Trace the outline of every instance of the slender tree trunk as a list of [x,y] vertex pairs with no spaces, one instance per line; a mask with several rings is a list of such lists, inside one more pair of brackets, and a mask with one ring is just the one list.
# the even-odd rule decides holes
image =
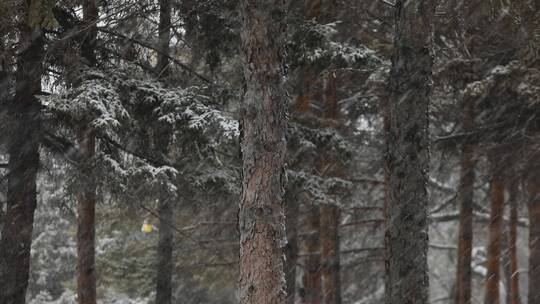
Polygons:
[[159,226],[158,257],[158,263],[156,277],[157,286],[156,289],[156,303],[165,304],[172,304],[172,280],[173,258],[173,231],[171,226],[173,222],[173,218],[174,211],[171,204],[167,198],[162,195],[159,202],[159,208],[158,212],[159,216]]
[[340,304],[341,302],[340,260],[339,249],[340,249],[339,242],[339,209],[335,206],[321,206],[321,230],[320,234],[321,244],[321,270],[322,292],[323,304]]
[[242,194],[239,215],[240,247],[239,296],[241,304],[280,304],[286,301],[283,258],[285,242],[283,197],[284,165],[286,152],[287,98],[283,83],[283,71],[285,27],[285,0],[241,0],[240,7],[242,24],[241,35],[243,57],[245,61],[244,74],[246,85],[241,120],[241,145],[243,168]]
[[[302,277],[302,283],[303,287],[300,296],[302,303],[309,304],[321,304],[321,288],[320,239],[320,206],[308,203],[306,206],[307,211],[304,216],[304,220],[302,226],[307,232],[302,241],[302,253],[306,255],[304,265],[304,271]],[[309,65],[304,65],[300,75],[300,89],[295,106],[296,113],[304,113],[309,111],[311,103],[320,96],[318,87],[321,83],[317,81],[313,68]],[[306,0],[304,3],[304,12],[306,20],[318,20],[321,15],[321,0]]]
[[518,260],[517,255],[517,234],[518,214],[519,192],[518,183],[514,181],[510,183],[508,188],[509,196],[510,218],[508,240],[509,238],[508,248],[508,252],[510,263],[510,268],[509,299],[508,304],[521,304],[519,285]]
[[[158,213],[159,217],[159,237],[157,253],[158,257],[158,262],[156,276],[156,303],[163,304],[172,304],[172,280],[173,258],[173,240],[174,238],[172,226],[174,222],[174,209],[171,202],[164,193],[160,196]],[[159,35],[159,50],[158,59],[155,71],[157,79],[168,77],[169,73],[169,59],[167,55],[170,53],[171,10],[171,5],[170,0],[160,0]],[[160,149],[163,156],[167,154],[168,146],[168,134],[165,132],[158,132],[156,149]]]
[[[88,163],[85,163],[82,170],[89,182],[84,183],[84,188],[77,194],[78,210],[77,249],[78,258],[77,259],[77,295],[79,304],[96,304],[96,280],[95,257],[95,212],[96,198],[95,185],[93,181],[93,176],[91,176],[91,170],[87,167]],[[95,136],[89,131],[80,131],[79,138],[79,147],[82,154],[86,160],[91,160],[95,153]]]
[[[500,303],[500,293],[499,289],[500,279],[501,238],[502,232],[502,219],[504,207],[504,184],[498,170],[492,169],[492,175],[490,183],[491,206],[491,210],[489,228],[489,236],[487,252],[487,264],[486,287],[484,304],[496,304]],[[491,166],[493,167],[499,163],[491,159]]]
[[17,58],[16,87],[14,99],[7,103],[8,114],[12,120],[7,130],[8,134],[8,152],[10,156],[8,166],[8,175],[7,209],[5,214],[0,245],[0,304],[24,304],[29,277],[30,255],[34,217],[34,213],[36,206],[36,180],[39,164],[39,149],[40,107],[35,97],[41,90],[42,61],[44,42],[41,28],[28,26],[36,20],[30,20],[29,8],[32,1],[25,1],[23,15],[19,24],[20,44],[19,54]]
[[320,209],[318,205],[307,205],[306,207],[307,211],[304,217],[304,221],[302,227],[304,227],[305,231],[302,244],[303,246],[302,252],[305,256],[304,271],[302,279],[303,287],[303,292],[301,293],[302,303],[309,304],[321,304],[321,285],[320,240]]
[[540,176],[537,174],[532,174],[528,181],[528,185],[527,185],[530,198],[528,206],[529,218],[529,268],[528,275],[529,279],[528,300],[528,304],[533,304],[540,303]]
[[291,187],[286,191],[285,198],[285,223],[287,238],[287,244],[285,256],[285,277],[287,288],[286,287],[287,295],[287,304],[295,304],[296,284],[296,267],[298,252],[298,243],[297,228],[299,212],[299,203],[297,195],[297,190]]
[[[474,152],[473,145],[465,142],[462,147],[461,156],[461,174],[457,195],[460,211],[458,237],[457,273],[456,282],[456,304],[469,304],[471,301],[471,273],[473,231],[473,210],[474,188],[474,181],[475,177],[474,170]],[[466,133],[473,128],[473,99],[464,99],[463,118],[463,128]]]
[[[85,187],[77,192],[78,214],[77,245],[78,260],[77,261],[77,295],[79,304],[96,304],[96,280],[95,257],[95,216],[96,194],[96,187],[90,164],[95,154],[95,150],[96,140],[92,130],[83,128],[79,131],[78,138],[80,151],[83,156],[82,171],[82,175],[88,180],[83,183]],[[85,29],[85,38],[82,45],[82,56],[87,62],[88,66],[94,67],[97,63],[95,52],[96,46],[98,9],[95,0],[85,0],[83,4],[83,21]]]
[[[340,259],[339,227],[340,213],[338,206],[332,205],[322,205],[320,208],[320,227],[321,273],[322,299],[324,304],[341,304]],[[325,116],[334,121],[338,119],[339,108],[337,102],[337,91],[336,78],[333,72],[330,71],[325,82],[325,90],[324,94],[325,98]]]
[[390,193],[388,205],[386,239],[386,303],[424,304],[428,302],[428,290],[429,284],[427,262],[428,242],[427,191],[426,187],[429,161],[428,144],[428,111],[432,62],[431,51],[432,20],[435,8],[434,1],[424,0],[409,2],[397,0],[395,8],[395,22],[396,30],[390,82],[392,95],[391,114],[387,161],[388,160]]
[[170,0],[159,0],[160,8],[160,12],[158,29],[159,33],[159,49],[161,53],[157,55],[157,63],[155,69],[155,73],[158,78],[165,78],[169,73],[169,59],[167,55],[170,53],[170,42],[171,20],[171,5]]

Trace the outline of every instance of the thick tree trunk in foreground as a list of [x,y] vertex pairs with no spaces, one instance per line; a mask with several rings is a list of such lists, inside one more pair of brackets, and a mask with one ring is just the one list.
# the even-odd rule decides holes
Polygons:
[[9,176],[8,181],[7,206],[0,244],[0,282],[1,286],[0,299],[0,304],[21,304],[25,303],[26,290],[28,285],[33,224],[36,205],[36,177],[39,165],[39,149],[40,107],[35,97],[41,90],[41,82],[43,47],[44,42],[42,30],[38,27],[29,27],[36,20],[30,20],[30,15],[28,11],[31,1],[27,1],[20,25],[20,47],[17,61],[16,84],[16,90],[14,99],[8,103],[7,111],[12,120],[8,130],[8,152],[10,156],[8,167]]
[[[475,177],[474,170],[474,152],[472,144],[464,143],[461,152],[461,174],[457,192],[457,196],[459,204],[460,212],[458,236],[457,272],[456,279],[456,304],[469,304],[471,301],[471,273],[473,231],[473,210],[474,188],[474,181]],[[473,99],[464,100],[463,117],[463,129],[465,133],[473,128]]]
[[[487,264],[486,287],[484,303],[487,304],[496,304],[500,303],[500,295],[499,291],[500,277],[501,240],[502,230],[502,224],[504,205],[504,184],[501,178],[498,174],[493,174],[492,179],[490,183],[491,209],[489,228],[489,238],[487,247]],[[490,165],[494,166],[498,164],[495,162]]]
[[427,205],[428,199],[426,186],[429,160],[428,147],[428,111],[432,62],[431,51],[432,20],[435,7],[434,1],[420,0],[412,2],[396,1],[395,21],[396,29],[391,75],[391,118],[388,147],[388,160],[390,193],[387,215],[386,246],[386,303],[423,304],[428,302],[428,290],[429,284],[427,264],[428,238],[428,228]]
[[[84,187],[77,192],[78,214],[77,245],[77,295],[79,304],[96,304],[96,278],[95,255],[95,218],[96,194],[96,187],[91,167],[91,163],[95,154],[96,139],[91,129],[84,128],[79,131],[78,138],[80,151],[83,158],[81,165],[81,175],[87,180],[80,183],[80,187]],[[83,7],[83,22],[86,30],[81,51],[83,57],[88,65],[92,67],[96,65],[96,57],[95,52],[96,46],[98,9],[95,0],[85,0]]]
[[244,76],[246,84],[241,120],[241,148],[243,164],[242,193],[239,216],[240,246],[239,296],[241,304],[280,304],[286,301],[283,258],[285,242],[283,198],[284,166],[286,152],[287,98],[283,83],[283,71],[285,27],[285,0],[241,0],[240,5],[242,24],[241,35],[244,64]]
[[508,304],[521,304],[521,300],[519,288],[519,275],[518,270],[517,247],[517,236],[518,213],[519,191],[517,180],[508,184],[508,189],[509,197],[508,202],[510,210],[510,217],[508,239],[508,254],[510,263],[509,268],[510,276],[508,284],[509,288]]
[[528,300],[528,304],[533,304],[540,303],[540,176],[537,174],[532,174],[528,181],[527,188],[528,186],[529,200],[528,208],[529,214],[529,248],[530,252],[529,259],[529,270],[528,275],[529,279]]

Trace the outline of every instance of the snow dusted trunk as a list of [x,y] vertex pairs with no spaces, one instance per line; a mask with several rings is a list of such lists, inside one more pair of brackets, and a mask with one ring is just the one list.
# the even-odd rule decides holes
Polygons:
[[[156,276],[156,303],[163,304],[172,304],[172,284],[173,256],[173,230],[172,226],[174,222],[174,209],[170,200],[165,194],[160,195],[158,215],[159,217],[159,237],[157,253],[158,257],[158,262]],[[170,0],[160,0],[159,35],[159,49],[158,60],[155,70],[156,78],[166,78],[169,74],[169,60],[168,55],[170,52],[170,48],[169,44],[171,27],[171,5]],[[168,136],[167,132],[160,132],[157,136],[157,148],[162,149],[161,154],[166,155],[168,148]],[[163,189],[163,193],[166,193],[166,189]]]
[[[85,186],[76,193],[78,208],[77,251],[77,296],[79,304],[96,304],[96,280],[95,257],[95,220],[96,188],[92,172],[90,163],[94,157],[96,141],[93,131],[83,126],[78,133],[78,140],[80,152],[83,157],[81,165],[81,175],[88,181],[80,184]],[[86,32],[81,51],[82,57],[86,60],[88,65],[92,67],[96,65],[96,58],[95,54],[97,34],[97,27],[98,9],[95,0],[86,0],[83,4],[83,21]]]
[[[473,214],[474,182],[475,177],[474,168],[474,152],[473,145],[469,143],[464,143],[461,149],[461,172],[460,180],[457,191],[457,196],[460,212],[458,234],[458,245],[456,287],[456,304],[469,304],[471,301],[471,270],[472,252],[473,230]],[[464,100],[462,121],[464,133],[470,131],[473,127],[473,99]]]
[[498,171],[494,167],[500,164],[493,156],[490,159],[492,169],[491,170],[490,192],[491,206],[489,229],[489,236],[487,248],[487,263],[486,286],[484,302],[486,304],[496,304],[500,303],[500,293],[499,289],[500,279],[501,238],[502,232],[502,225],[504,206],[504,183],[502,178]]
[[394,41],[394,50],[390,80],[391,94],[390,117],[391,117],[388,141],[389,197],[387,214],[386,241],[386,262],[385,303],[421,304],[428,303],[428,289],[429,285],[427,261],[428,243],[427,191],[426,186],[429,160],[428,115],[432,62],[431,50],[432,44],[432,22],[435,6],[434,2],[429,0],[420,0],[412,2],[397,0],[395,8],[395,21],[396,31]]
[[286,302],[284,270],[284,249],[286,242],[283,201],[284,197],[284,164],[286,152],[287,96],[284,87],[284,71],[283,67],[285,35],[285,0],[242,0],[240,3],[242,52],[244,61],[244,76],[246,84],[241,117],[241,148],[243,167],[242,193],[239,214],[240,247],[239,294],[239,304],[280,304]]
[[[341,299],[340,261],[339,226],[340,215],[340,211],[338,207],[334,205],[322,205],[320,208],[320,229],[321,265],[321,275],[322,299],[324,304],[341,304]],[[333,72],[329,72],[325,84],[325,116],[330,119],[337,120],[339,111],[337,100],[337,89],[336,78]]]
[[7,111],[12,120],[8,130],[8,151],[10,156],[8,166],[8,175],[7,208],[4,219],[4,225],[0,242],[0,304],[24,304],[28,285],[33,224],[36,205],[36,180],[39,164],[39,149],[40,107],[35,97],[41,90],[42,61],[44,40],[42,30],[37,26],[28,26],[35,22],[29,13],[30,1],[26,1],[23,7],[21,22],[19,23],[20,47],[18,51],[16,79],[16,90],[14,98],[7,105]]
[[[533,304],[540,303],[540,174],[537,173],[538,168],[536,168],[535,173],[529,176],[527,185],[529,196],[529,202],[528,206],[529,218],[529,267],[528,276],[529,280],[528,299],[528,304]],[[537,161],[538,157],[533,158]]]

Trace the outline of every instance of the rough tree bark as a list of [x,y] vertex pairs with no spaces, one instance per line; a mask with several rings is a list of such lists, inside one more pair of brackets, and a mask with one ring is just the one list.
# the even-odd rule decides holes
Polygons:
[[[323,303],[328,304],[341,304],[340,259],[339,225],[340,215],[340,211],[337,205],[321,205],[320,210],[320,226],[321,276],[322,298]],[[325,116],[330,119],[337,120],[339,111],[337,100],[337,93],[336,78],[333,72],[329,72],[324,86]]]
[[[528,303],[531,304],[540,303],[540,174],[537,173],[538,168],[536,168],[535,173],[530,175],[528,178],[527,185],[529,196],[528,213],[529,211],[529,267],[528,276],[529,280],[528,297]],[[534,158],[536,161],[540,158],[536,157]]]
[[[165,194],[167,190],[163,190],[163,194],[160,196],[158,213],[159,217],[159,238],[157,252],[158,256],[158,260],[156,276],[156,303],[163,304],[172,304],[172,280],[173,258],[173,242],[174,238],[172,225],[174,218],[174,209],[170,200]],[[155,69],[156,78],[161,79],[166,78],[169,74],[169,60],[167,56],[170,52],[171,10],[171,5],[170,0],[159,0],[160,12],[158,29],[159,31],[159,48],[160,52]],[[161,150],[163,156],[167,154],[168,144],[168,136],[167,132],[160,132],[156,137],[157,143],[156,148]]]
[[36,205],[36,177],[39,165],[39,154],[40,106],[35,96],[41,91],[42,58],[44,49],[44,36],[41,28],[34,24],[40,20],[32,20],[29,11],[32,1],[26,1],[22,7],[21,20],[19,24],[20,46],[17,59],[16,84],[15,98],[7,102],[7,110],[11,120],[8,129],[8,152],[10,156],[8,166],[8,177],[7,209],[5,215],[0,244],[0,282],[1,286],[0,299],[1,304],[24,304],[28,284],[30,261],[30,254],[34,216]]
[[283,204],[284,163],[286,154],[287,98],[283,82],[284,74],[285,0],[242,0],[240,3],[242,52],[244,61],[244,76],[246,83],[241,118],[241,147],[243,167],[242,193],[239,214],[240,245],[239,298],[241,304],[263,303],[272,304],[285,303],[286,299],[283,259],[284,249],[286,241]]
[[391,117],[387,157],[389,172],[389,198],[387,214],[386,241],[386,280],[385,285],[386,303],[422,304],[428,302],[428,290],[429,284],[427,264],[428,239],[427,194],[426,186],[429,160],[428,145],[428,111],[432,63],[431,48],[432,23],[435,7],[434,0],[420,0],[412,2],[397,0],[395,7],[395,21],[396,31],[394,39],[394,50],[390,80],[391,94]]
[[[76,195],[77,199],[78,209],[77,250],[77,295],[79,304],[96,304],[96,280],[95,257],[95,217],[96,193],[96,186],[92,175],[90,163],[94,157],[95,151],[96,140],[92,130],[86,127],[81,127],[77,134],[80,152],[83,157],[81,165],[81,175],[87,180],[83,183],[81,180],[81,188]],[[95,66],[97,61],[95,53],[96,47],[98,9],[95,0],[87,0],[83,2],[83,21],[85,32],[84,38],[81,49],[82,57],[86,60],[86,64],[91,67]]]
[[491,171],[490,192],[491,208],[489,228],[489,238],[487,246],[487,263],[486,288],[484,302],[486,304],[496,304],[500,303],[500,295],[499,291],[500,277],[501,240],[502,230],[502,221],[504,206],[504,182],[502,177],[499,172],[495,167],[501,163],[491,156],[490,161]]
[[[471,301],[471,270],[472,252],[473,230],[473,210],[474,188],[474,181],[475,177],[474,170],[474,149],[472,144],[468,143],[464,143],[461,149],[461,174],[457,192],[460,212],[458,234],[458,247],[456,281],[456,304],[469,304]],[[474,105],[472,99],[464,99],[463,112],[462,120],[464,133],[470,131],[473,127],[473,111]]]

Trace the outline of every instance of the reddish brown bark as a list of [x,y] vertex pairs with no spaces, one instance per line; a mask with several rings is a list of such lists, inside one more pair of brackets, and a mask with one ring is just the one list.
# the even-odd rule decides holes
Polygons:
[[[88,129],[81,129],[78,135],[78,139],[80,152],[83,157],[81,164],[81,175],[85,178],[81,182],[79,191],[76,195],[77,199],[78,209],[77,250],[77,295],[79,304],[96,304],[96,280],[95,257],[95,221],[96,187],[94,181],[90,164],[95,154],[95,148],[96,140],[92,131]],[[90,66],[95,66],[96,62],[95,50],[96,46],[98,9],[95,0],[86,0],[83,4],[83,21],[85,28],[85,39],[82,46],[82,55],[86,62]]]
[[517,182],[512,182],[508,187],[509,199],[508,199],[510,210],[510,217],[508,239],[509,272],[510,273],[509,284],[509,291],[508,304],[521,304],[519,285],[518,260],[517,255],[517,235],[518,213],[519,191]]
[[[321,217],[320,223],[321,271],[322,302],[326,304],[341,304],[340,259],[339,227],[340,213],[339,207],[334,205],[321,205],[320,210]],[[337,89],[336,78],[333,72],[329,72],[326,79],[324,89],[324,98],[325,116],[337,125],[336,121],[338,118],[339,109],[337,101]],[[341,169],[337,164],[335,173],[340,174]]]
[[285,20],[285,0],[241,0],[240,4],[242,53],[244,62],[244,77],[246,85],[241,116],[241,146],[243,170],[242,191],[239,214],[240,249],[238,294],[240,304],[281,304],[286,302],[283,255],[286,237],[284,228],[285,224],[283,202],[284,165],[286,152],[287,98],[283,83],[284,70]]
[[321,227],[320,235],[321,249],[321,273],[322,295],[323,304],[337,304],[341,303],[341,283],[340,279],[339,224],[339,208],[335,206],[324,205],[320,207],[321,215],[321,219],[320,223]]
[[[96,280],[95,257],[95,216],[96,194],[92,176],[85,163],[83,165],[82,175],[86,177],[87,181],[81,184],[84,188],[79,190],[77,194],[78,214],[77,243],[77,295],[79,304],[96,304]],[[95,136],[87,131],[79,133],[79,148],[85,160],[90,160],[95,153]]]
[[[499,285],[500,283],[500,269],[501,247],[502,223],[502,219],[504,207],[504,184],[500,177],[493,174],[490,184],[491,208],[489,228],[489,238],[487,246],[487,269],[484,304],[496,304],[500,303]],[[492,166],[497,165],[494,162]]]
[[[460,212],[458,236],[458,256],[456,276],[456,304],[469,304],[471,301],[471,268],[472,252],[473,230],[473,208],[474,186],[474,152],[472,144],[464,143],[462,147],[461,156],[461,174],[457,192],[457,197],[459,204]],[[463,117],[463,128],[465,132],[472,129],[473,125],[473,100],[464,100]]]
[[540,178],[539,174],[532,174],[527,183],[528,192],[530,197],[528,206],[529,218],[529,268],[528,275],[529,279],[528,300],[528,304],[533,304],[540,303]]

